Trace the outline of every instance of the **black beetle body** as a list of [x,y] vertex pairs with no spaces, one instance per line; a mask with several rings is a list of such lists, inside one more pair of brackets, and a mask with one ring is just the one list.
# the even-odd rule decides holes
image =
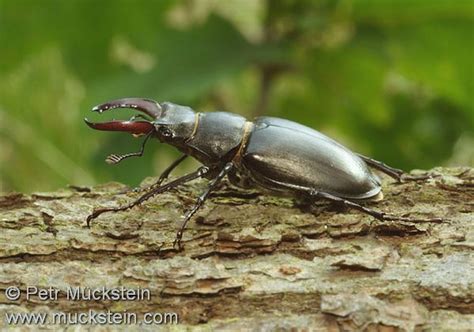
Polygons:
[[[199,177],[211,178],[208,188],[199,198],[196,204],[186,215],[181,229],[178,233],[175,243],[179,243],[186,223],[205,201],[209,194],[226,175],[234,185],[247,188],[256,187],[273,194],[313,198],[322,198],[341,203],[369,214],[381,220],[393,219],[410,220],[405,217],[395,217],[363,207],[351,200],[382,199],[381,183],[378,177],[371,172],[368,165],[378,169],[400,181],[404,175],[403,171],[392,168],[380,162],[355,153],[318,131],[288,120],[271,117],[258,117],[252,123],[241,116],[224,112],[196,113],[191,108],[166,102],[158,103],[151,100],[135,98],[127,98],[113,101],[97,106],[92,110],[101,112],[111,109],[124,107],[138,109],[153,119],[146,121],[115,121],[104,123],[95,123],[85,122],[92,128],[102,130],[126,131],[138,135],[147,135],[140,152],[120,156],[110,155],[107,160],[111,163],[117,163],[130,156],[139,156],[143,154],[144,146],[149,137],[156,137],[162,142],[172,145],[183,152],[183,156],[170,166],[162,175],[157,183],[148,192],[132,203],[121,208],[96,210],[88,218],[88,222],[105,212],[126,210],[143,202],[153,196]],[[178,164],[188,156],[192,156],[206,166],[164,185],[160,184]],[[405,176],[406,179],[423,179],[427,177],[413,177]]]
[[[235,185],[248,187],[257,186],[262,189],[291,194],[295,192],[308,192],[313,189],[324,191],[343,198],[366,199],[377,195],[381,191],[380,180],[372,174],[363,160],[345,147],[319,132],[291,121],[272,117],[261,117],[252,122],[247,121],[244,117],[227,112],[191,113],[190,108],[168,103],[162,103],[162,118],[153,121],[160,141],[173,145],[185,153],[192,156],[205,165],[211,167],[234,161],[235,168],[230,173],[230,179]],[[167,136],[159,135],[163,131],[168,131]]]

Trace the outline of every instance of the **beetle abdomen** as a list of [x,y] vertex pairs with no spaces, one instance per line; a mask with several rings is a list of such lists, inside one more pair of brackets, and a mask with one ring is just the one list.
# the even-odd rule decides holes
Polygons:
[[294,191],[313,189],[326,192],[343,198],[364,199],[376,196],[381,190],[380,181],[369,169],[363,160],[346,148],[323,134],[312,129],[286,120],[264,117],[256,119],[255,128],[251,135],[242,159],[242,164],[251,175],[255,183],[262,183],[265,187],[273,186],[275,190],[293,189]]

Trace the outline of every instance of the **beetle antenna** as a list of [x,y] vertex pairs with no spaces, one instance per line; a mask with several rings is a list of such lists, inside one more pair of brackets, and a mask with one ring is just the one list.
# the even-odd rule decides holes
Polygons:
[[146,136],[141,146],[141,147],[140,151],[121,155],[113,154],[109,155],[105,160],[108,164],[116,164],[127,158],[132,157],[140,157],[143,155],[146,143],[151,136],[155,130],[151,130]]
[[133,121],[138,118],[144,119],[145,120],[150,121],[150,118],[142,114],[136,114],[132,116],[128,121]]

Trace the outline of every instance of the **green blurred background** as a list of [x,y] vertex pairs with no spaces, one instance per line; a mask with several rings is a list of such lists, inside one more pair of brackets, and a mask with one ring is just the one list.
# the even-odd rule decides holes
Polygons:
[[[115,179],[135,187],[145,176],[158,175],[179,153],[161,144],[148,144],[146,156],[111,166],[103,162],[108,153],[123,153],[138,150],[140,141],[127,134],[91,131],[83,122],[85,115],[94,120],[110,118],[89,113],[93,105],[118,97],[139,96],[188,105],[199,111],[224,110],[241,114],[250,118],[263,114],[287,118],[306,124],[335,138],[353,149],[404,169],[429,168],[439,165],[474,165],[474,99],[473,95],[474,1],[426,0],[355,0],[351,1],[239,0],[152,1],[148,0],[0,0],[0,191],[14,190],[27,192],[51,190],[71,184],[89,185]],[[181,173],[196,166],[190,160],[176,172]],[[128,118],[133,112],[121,111],[109,116]]]

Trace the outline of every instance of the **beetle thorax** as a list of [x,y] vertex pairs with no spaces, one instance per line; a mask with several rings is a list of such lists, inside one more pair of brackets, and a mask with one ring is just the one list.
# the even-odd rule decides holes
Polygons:
[[186,142],[186,149],[188,149],[189,154],[204,164],[209,166],[224,163],[232,160],[241,145],[243,139],[246,120],[244,117],[226,112],[213,112],[209,113],[199,113],[198,121],[196,124],[194,133]]

